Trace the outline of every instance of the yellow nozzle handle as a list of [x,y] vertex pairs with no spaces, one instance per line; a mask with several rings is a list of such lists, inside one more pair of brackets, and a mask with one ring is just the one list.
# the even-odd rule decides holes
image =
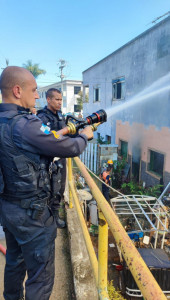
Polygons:
[[101,123],[100,121],[99,123],[95,123],[92,125],[91,126],[92,130],[95,131],[97,130],[97,128]]
[[[76,127],[72,122],[68,122],[67,126],[68,130],[68,133],[71,134],[75,134],[77,132]],[[96,131],[98,126],[102,123],[100,121],[99,123],[95,123],[91,125],[90,125],[93,131]]]
[[68,122],[67,126],[68,128],[69,134],[76,134],[76,129],[75,125],[71,122]]

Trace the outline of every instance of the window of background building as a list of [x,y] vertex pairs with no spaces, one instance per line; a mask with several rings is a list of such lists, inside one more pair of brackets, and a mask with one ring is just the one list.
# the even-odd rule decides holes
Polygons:
[[125,77],[123,77],[113,80],[112,79],[112,84],[113,98],[112,96],[113,100],[119,100],[124,99],[125,95]]
[[164,159],[164,155],[158,152],[157,152],[150,150],[149,149],[150,159],[150,160],[148,164],[148,171],[150,171],[156,174],[157,175],[162,177],[163,175]]
[[111,144],[111,136],[108,135],[107,134],[105,139],[108,144]]
[[81,110],[80,106],[76,104],[74,104],[74,112],[80,112]]
[[100,140],[100,133],[97,132],[97,140]]
[[100,87],[96,87],[98,88],[94,88],[94,102],[96,102],[100,101]]
[[74,94],[76,95],[77,94],[81,91],[81,87],[77,86],[74,86]]
[[127,158],[128,152],[128,142],[127,142],[120,140],[120,156],[124,157],[122,158]]

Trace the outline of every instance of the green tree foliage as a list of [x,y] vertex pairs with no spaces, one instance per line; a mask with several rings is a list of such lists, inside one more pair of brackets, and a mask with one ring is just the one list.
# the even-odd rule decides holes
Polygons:
[[81,111],[83,107],[83,93],[81,90],[78,94],[77,100],[77,104],[79,107],[79,111]]
[[85,99],[83,101],[84,103],[88,103],[89,101],[89,94],[87,92],[85,95]]
[[36,79],[39,75],[43,74],[46,74],[46,71],[42,69],[39,68],[39,64],[33,64],[31,60],[28,60],[26,64],[23,64],[23,67],[31,72]]
[[85,103],[89,102],[89,96],[88,92],[85,96],[85,99],[83,99],[83,93],[81,90],[78,94],[77,103],[79,106],[79,108],[80,112],[83,108],[83,103]]

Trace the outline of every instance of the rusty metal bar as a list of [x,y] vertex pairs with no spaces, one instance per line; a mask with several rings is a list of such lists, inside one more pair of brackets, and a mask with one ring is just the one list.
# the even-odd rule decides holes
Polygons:
[[110,229],[114,237],[116,242],[119,247],[130,270],[139,288],[140,289],[145,300],[166,300],[166,298],[158,284],[145,263],[137,250],[130,239],[120,222],[117,216],[112,209],[105,199],[100,190],[92,179],[85,167],[78,157],[74,158],[74,159],[82,174],[91,190],[92,193],[104,215],[106,219]]

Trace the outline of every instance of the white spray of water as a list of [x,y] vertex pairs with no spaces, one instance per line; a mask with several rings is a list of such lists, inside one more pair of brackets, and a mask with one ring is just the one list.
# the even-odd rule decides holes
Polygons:
[[130,99],[122,104],[122,103],[116,106],[115,105],[110,108],[106,109],[107,116],[108,118],[125,109],[140,103],[145,101],[146,100],[150,100],[155,96],[162,94],[167,91],[170,90],[170,73],[168,73],[168,74],[156,81],[150,86],[141,92],[134,96]]

